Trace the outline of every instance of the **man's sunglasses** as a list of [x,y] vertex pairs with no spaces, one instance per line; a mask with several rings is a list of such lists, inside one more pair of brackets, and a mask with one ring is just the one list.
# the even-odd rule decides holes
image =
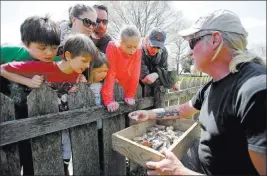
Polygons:
[[97,25],[97,24],[89,19],[87,18],[82,19],[79,17],[75,17],[78,19],[82,21],[84,26],[87,27],[91,27],[91,25],[94,29]]
[[100,24],[101,22],[105,25],[109,24],[108,23],[108,20],[106,19],[101,19],[97,18],[96,23]]
[[190,40],[189,41],[189,45],[191,50],[193,50],[198,41],[202,40],[204,37],[204,36],[211,35],[213,34],[207,34],[196,38],[194,38]]

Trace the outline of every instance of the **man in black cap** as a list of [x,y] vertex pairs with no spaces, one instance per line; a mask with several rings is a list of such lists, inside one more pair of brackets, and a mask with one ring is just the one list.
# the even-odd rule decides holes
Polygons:
[[153,28],[150,32],[144,39],[142,45],[142,54],[141,73],[141,77],[140,75],[141,82],[150,86],[154,87],[158,85],[161,85],[167,88],[172,88],[176,89],[174,85],[175,85],[175,80],[171,74],[171,72],[168,72],[168,63],[167,65],[168,52],[166,48],[165,47],[164,43],[166,39],[166,33],[162,30],[158,28]]

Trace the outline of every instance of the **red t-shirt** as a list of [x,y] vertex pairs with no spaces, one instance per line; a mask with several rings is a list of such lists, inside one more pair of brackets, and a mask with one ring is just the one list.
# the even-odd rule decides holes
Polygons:
[[76,80],[79,74],[75,72],[74,72],[70,74],[66,74],[61,71],[55,62],[48,62],[32,61],[29,61],[25,62],[11,62],[3,65],[4,69],[8,71],[9,72],[15,73],[26,77],[31,78],[35,75],[43,75],[45,79],[45,81],[50,82],[67,82],[76,83]]
[[141,48],[138,48],[136,52],[132,55],[127,55],[115,42],[111,41],[108,45],[106,51],[106,55],[108,59],[109,65],[108,71],[101,91],[104,104],[105,105],[107,105],[112,102],[115,101],[113,97],[113,92],[115,81],[115,79],[117,79],[120,85],[123,87],[125,96],[127,98],[134,98],[138,86],[140,74],[141,60]]

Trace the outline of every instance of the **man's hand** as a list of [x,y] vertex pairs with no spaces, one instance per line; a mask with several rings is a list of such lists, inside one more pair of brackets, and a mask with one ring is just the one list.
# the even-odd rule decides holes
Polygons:
[[129,105],[134,105],[135,103],[135,99],[131,98],[125,98],[124,101]]
[[165,148],[163,151],[164,156],[165,154],[165,159],[162,160],[158,162],[148,161],[146,164],[149,169],[155,169],[153,170],[148,170],[147,173],[149,175],[191,175],[186,171],[188,170],[179,160],[172,152]]
[[44,76],[42,75],[43,76],[35,75],[29,82],[27,86],[31,88],[39,88],[42,84],[44,80]]
[[158,80],[159,75],[156,73],[152,73],[148,75],[141,81],[144,83],[151,84],[155,82],[156,80],[157,78]]
[[135,111],[128,114],[128,117],[136,122],[141,122],[149,120],[148,111],[144,110],[138,110],[140,111]]
[[119,106],[118,102],[115,101],[110,103],[107,105],[108,112],[112,112],[116,111],[119,107]]

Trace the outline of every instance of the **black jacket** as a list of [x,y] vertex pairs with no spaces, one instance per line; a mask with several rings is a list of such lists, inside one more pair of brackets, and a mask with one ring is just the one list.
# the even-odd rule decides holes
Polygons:
[[142,46],[142,52],[141,69],[141,73],[140,80],[141,80],[147,76],[147,75],[155,72],[158,73],[159,77],[155,82],[149,85],[149,86],[153,86],[153,87],[157,85],[161,85],[167,88],[171,88],[174,84],[175,81],[172,73],[168,71],[168,65],[167,60],[168,56],[168,52],[166,48],[161,49],[160,52],[153,56],[149,56],[148,52],[144,46]]
[[104,34],[104,36],[99,39],[94,39],[91,35],[90,37],[94,43],[95,45],[99,50],[100,51],[104,53],[106,53],[106,49],[109,42],[112,41],[111,35],[110,37],[108,34]]

